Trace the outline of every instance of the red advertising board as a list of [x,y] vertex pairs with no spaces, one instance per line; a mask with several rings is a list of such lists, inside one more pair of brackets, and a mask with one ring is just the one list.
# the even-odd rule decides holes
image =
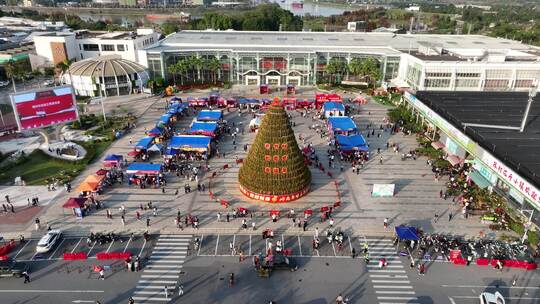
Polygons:
[[78,119],[78,114],[75,99],[71,86],[64,86],[62,87],[57,87],[11,94],[11,100],[16,116],[19,130],[25,130],[41,128],[61,123],[71,122]]

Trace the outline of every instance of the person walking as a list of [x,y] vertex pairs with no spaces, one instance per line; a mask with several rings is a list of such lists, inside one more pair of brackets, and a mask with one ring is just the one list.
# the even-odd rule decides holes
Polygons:
[[256,230],[256,225],[255,221],[252,221],[251,226],[252,226],[252,230]]
[[351,251],[351,255],[353,259],[356,257],[356,251],[354,247],[353,247]]
[[389,222],[388,218],[385,218],[383,222],[384,229],[386,230],[388,227],[388,220]]
[[437,213],[435,213],[434,216],[434,223],[438,223],[437,222],[439,218],[439,214]]
[[35,229],[36,231],[40,229],[40,220],[41,219],[37,218],[35,220]]
[[24,277],[24,284],[29,283],[30,283],[30,277],[27,271],[25,271],[22,273]]
[[99,276],[101,277],[98,277],[102,280],[106,279],[105,278],[104,268],[102,267],[101,267],[99,272]]
[[332,229],[334,224],[334,219],[332,218],[331,217],[329,221],[329,225]]
[[420,264],[418,269],[419,275],[420,275],[424,276],[425,274],[425,263],[421,263],[423,264]]
[[135,304],[135,302],[133,298],[131,296],[128,301],[128,304]]
[[169,290],[167,285],[165,285],[164,288],[164,294],[166,299],[170,298],[169,297]]
[[184,294],[184,289],[183,285],[179,285],[178,290],[178,295],[181,296]]
[[450,222],[452,220],[453,214],[452,212],[449,212],[448,217],[448,221]]
[[121,218],[122,226],[125,226],[126,222],[125,220],[125,216],[123,215],[121,215]]
[[319,232],[318,227],[316,227],[314,233],[314,238],[317,239],[318,239],[319,235]]
[[147,218],[146,221],[146,227],[150,227],[150,218]]

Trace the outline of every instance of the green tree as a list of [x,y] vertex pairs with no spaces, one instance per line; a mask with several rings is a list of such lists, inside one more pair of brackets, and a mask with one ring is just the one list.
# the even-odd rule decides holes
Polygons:
[[370,57],[368,58],[367,58],[362,61],[361,72],[362,76],[366,79],[368,83],[372,84],[380,80],[381,76],[381,72],[377,64],[377,62],[374,58]]
[[197,72],[197,78],[200,82],[201,80],[201,70],[203,67],[205,63],[205,61],[201,58],[196,56],[192,56],[188,58],[190,66]]
[[184,83],[184,77],[187,77],[187,72],[189,69],[189,64],[187,60],[186,59],[182,59],[176,62],[178,63],[174,64],[176,65],[177,73],[179,73],[181,77],[182,78],[180,78],[182,86]]
[[342,78],[345,73],[346,75],[346,73],[348,69],[347,64],[341,59],[337,57],[333,57],[335,58],[331,58],[325,68],[325,72],[330,75],[330,83],[335,84],[341,83]]
[[169,34],[177,32],[179,29],[178,25],[176,23],[166,22],[161,25],[161,30],[163,35],[169,35]]
[[167,67],[167,72],[173,76],[173,81],[175,87],[176,85],[176,75],[178,71],[178,68],[176,64],[172,64]]
[[358,58],[354,58],[349,62],[348,67],[349,73],[356,77],[360,76],[362,73],[362,60]]
[[209,59],[208,58],[205,64],[207,69],[212,72],[212,80],[215,85],[217,79],[216,75],[217,73],[221,68],[221,64],[219,60],[215,57],[213,57]]

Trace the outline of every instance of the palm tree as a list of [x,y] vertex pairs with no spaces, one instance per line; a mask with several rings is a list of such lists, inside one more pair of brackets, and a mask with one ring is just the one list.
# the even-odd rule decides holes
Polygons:
[[[325,70],[330,76],[331,83],[334,83],[341,82],[341,76],[346,73],[347,69],[347,64],[340,59],[341,58],[333,57],[335,58],[331,58],[326,66]],[[334,81],[336,80],[335,76],[339,76],[339,81]]]
[[350,73],[351,74],[356,77],[360,76],[362,73],[362,62],[361,60],[357,58],[352,58],[348,65],[348,69]]
[[221,64],[219,60],[215,57],[211,57],[213,58],[207,59],[206,64],[207,69],[212,72],[212,77],[214,85],[216,82],[216,72],[221,69]]
[[362,73],[363,77],[367,79],[370,84],[374,82],[376,82],[380,80],[381,74],[380,70],[377,66],[376,60],[370,57],[362,61]]
[[198,57],[192,56],[192,57],[191,61],[193,66],[197,71],[197,78],[202,84],[201,74],[201,70],[204,66],[205,65],[205,61],[200,57]]

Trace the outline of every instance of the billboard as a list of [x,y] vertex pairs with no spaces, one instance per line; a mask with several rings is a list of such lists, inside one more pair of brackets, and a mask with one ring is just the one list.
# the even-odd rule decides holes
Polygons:
[[47,127],[52,125],[74,121],[78,119],[78,113],[74,94],[71,86],[62,86],[53,88],[39,89],[17,93],[12,93],[10,96],[19,129],[19,131]]

